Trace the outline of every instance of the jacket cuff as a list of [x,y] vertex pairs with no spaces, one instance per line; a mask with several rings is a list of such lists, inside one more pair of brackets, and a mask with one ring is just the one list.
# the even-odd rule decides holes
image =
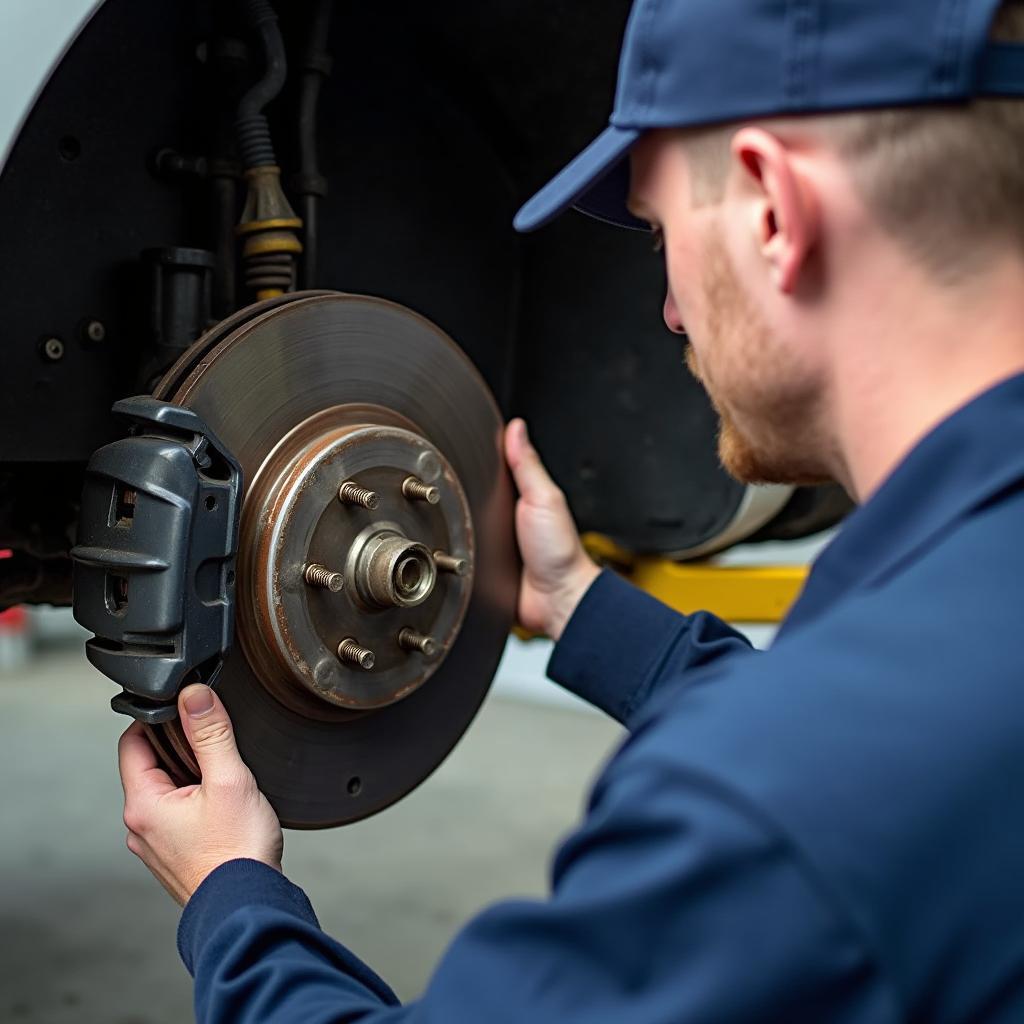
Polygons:
[[548,677],[623,723],[627,720],[641,698],[649,680],[663,663],[670,649],[686,626],[686,618],[606,568],[595,580],[581,600],[554,649],[547,667]]
[[217,927],[233,912],[244,906],[265,906],[288,913],[317,928],[320,924],[306,895],[280,872],[261,862],[250,859],[236,859],[220,865],[203,880],[186,905],[178,926],[177,942],[179,954],[190,973],[194,975],[194,966],[204,945]]

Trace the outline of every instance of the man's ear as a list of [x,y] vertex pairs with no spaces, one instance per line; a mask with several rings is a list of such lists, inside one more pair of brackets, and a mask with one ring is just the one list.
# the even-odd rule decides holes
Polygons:
[[812,191],[795,164],[792,153],[776,136],[761,128],[747,127],[736,132],[732,142],[733,159],[738,163],[746,184],[753,188],[752,229],[757,247],[769,265],[772,281],[780,292],[788,295],[794,292],[810,253],[819,240],[820,224],[819,210]]

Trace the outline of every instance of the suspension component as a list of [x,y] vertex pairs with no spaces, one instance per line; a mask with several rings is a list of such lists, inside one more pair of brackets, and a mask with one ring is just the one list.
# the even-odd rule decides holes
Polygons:
[[246,8],[249,25],[260,37],[265,58],[265,72],[261,79],[242,97],[235,126],[239,150],[245,170],[248,192],[237,234],[244,239],[242,253],[246,282],[260,300],[274,298],[295,288],[295,262],[303,247],[296,233],[303,225],[283,193],[277,162],[264,109],[280,93],[287,76],[286,55],[276,15],[268,0],[247,0]]
[[248,186],[248,194],[241,220],[236,230],[239,236],[244,238],[242,253],[247,287],[255,291],[258,299],[272,298],[294,289],[296,257],[302,252],[302,245],[296,233],[303,223],[295,214],[281,188],[279,167],[275,165],[246,169],[245,176]]

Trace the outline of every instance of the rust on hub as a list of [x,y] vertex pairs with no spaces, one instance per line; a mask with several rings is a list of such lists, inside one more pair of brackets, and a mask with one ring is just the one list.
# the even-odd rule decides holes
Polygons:
[[[320,412],[291,431],[264,462],[251,487],[242,519],[244,588],[239,608],[246,655],[264,686],[289,708],[305,716],[328,721],[395,703],[411,695],[436,672],[459,632],[472,592],[471,575],[439,570],[434,553],[443,549],[472,550],[474,542],[469,506],[454,470],[430,442],[384,408],[353,405]],[[437,502],[406,500],[402,486],[424,462],[434,465]],[[394,641],[405,626],[434,641],[436,653],[431,659]],[[373,671],[353,672],[352,665],[367,666],[342,653],[343,640],[373,654]],[[340,580],[345,584],[329,601],[318,595]],[[357,494],[380,497],[373,509]]]

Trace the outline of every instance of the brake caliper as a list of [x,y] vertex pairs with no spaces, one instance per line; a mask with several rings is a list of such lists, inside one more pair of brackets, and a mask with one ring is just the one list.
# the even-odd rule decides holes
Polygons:
[[111,701],[114,710],[151,725],[177,717],[176,698],[181,687],[193,682],[215,683],[233,637],[235,572],[242,487],[241,467],[195,412],[145,395],[117,402],[112,410],[131,421],[130,435],[95,451],[87,467],[74,561],[74,617],[96,635],[86,643],[88,660],[124,690]]

